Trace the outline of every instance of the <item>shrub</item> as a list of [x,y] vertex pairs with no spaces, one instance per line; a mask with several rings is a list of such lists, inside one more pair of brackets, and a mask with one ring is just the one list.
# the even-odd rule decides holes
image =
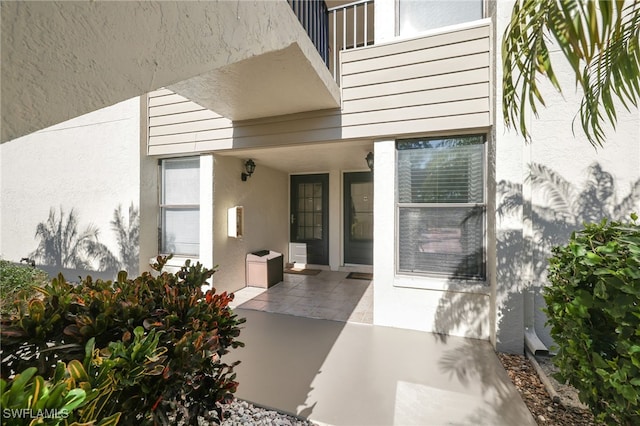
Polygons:
[[[43,377],[34,375],[37,371],[36,367],[31,367],[16,375],[10,382],[0,379],[0,387],[1,391],[0,404],[3,419],[2,424],[9,426],[15,426],[27,424],[33,418],[41,418],[40,424],[51,425],[58,425],[64,421],[73,419],[73,411],[86,400],[86,393],[84,389],[71,385],[72,380],[70,376],[65,380],[59,380],[53,385],[46,383]],[[60,363],[61,371],[68,372],[67,367],[64,363]]]
[[[110,397],[104,400],[104,414],[109,415],[118,411],[126,411],[131,422],[152,423],[169,423],[167,413],[178,408],[187,422],[215,408],[219,419],[223,418],[219,403],[230,400],[237,387],[233,370],[235,365],[222,362],[221,358],[229,349],[244,345],[236,340],[243,322],[227,307],[234,295],[216,294],[214,289],[203,293],[201,288],[215,272],[199,264],[191,265],[189,261],[175,274],[160,271],[168,259],[158,257],[157,276],[147,273],[129,280],[125,272],[121,272],[115,282],[86,278],[78,285],[70,285],[61,275],[39,291],[43,297],[17,303],[18,316],[3,322],[2,373],[4,377],[34,365],[44,377],[51,377],[57,363],[86,359],[86,346],[91,342],[96,359],[97,366],[117,353],[112,363],[140,367],[139,374],[125,378],[121,376],[108,385]],[[127,352],[127,347],[140,347],[141,343],[131,344],[132,340],[148,337],[156,332],[157,346],[161,351],[148,358],[137,351],[136,363]],[[91,364],[84,360],[89,377],[101,375]],[[143,367],[148,359],[154,360],[149,370]]]
[[24,297],[31,297],[34,293],[33,287],[44,285],[48,279],[48,275],[43,271],[27,265],[20,265],[15,263],[0,259],[0,300],[2,301],[0,307],[0,313],[5,314],[10,314],[13,310],[13,306],[10,302],[17,298],[20,293],[24,293]]
[[549,269],[549,279],[552,284],[544,289],[548,322],[551,327],[551,335],[558,346],[554,362],[559,368],[559,379],[570,383],[579,391],[580,399],[588,405],[598,420],[613,424],[640,424],[640,226],[637,222],[637,215],[633,214],[629,223],[603,221],[598,224],[586,224],[584,230],[573,234],[566,246],[554,248]]

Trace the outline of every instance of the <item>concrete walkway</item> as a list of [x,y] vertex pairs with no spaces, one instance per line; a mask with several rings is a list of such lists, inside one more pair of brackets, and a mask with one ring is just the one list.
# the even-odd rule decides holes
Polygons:
[[243,362],[236,368],[239,387],[236,396],[259,405],[304,417],[320,424],[339,425],[530,425],[536,424],[515,388],[511,383],[488,342],[364,324],[316,319],[244,309],[235,309],[239,316],[248,318],[239,340],[247,344],[225,356],[227,360],[239,359]]

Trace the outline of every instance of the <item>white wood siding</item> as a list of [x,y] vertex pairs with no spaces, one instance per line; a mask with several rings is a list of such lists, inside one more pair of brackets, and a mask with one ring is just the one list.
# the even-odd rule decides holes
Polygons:
[[489,19],[452,31],[346,51],[341,53],[342,109],[327,110],[254,120],[235,123],[168,90],[162,89],[149,94],[149,137],[148,154],[153,155],[166,155],[262,146],[270,146],[351,139],[395,137],[412,134],[451,133],[487,128],[492,125],[491,38],[491,25]]

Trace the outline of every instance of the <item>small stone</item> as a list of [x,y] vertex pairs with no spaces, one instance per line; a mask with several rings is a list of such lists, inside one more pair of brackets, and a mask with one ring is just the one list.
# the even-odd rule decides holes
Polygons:
[[553,413],[555,411],[553,407],[549,406],[548,405],[547,410],[549,413]]
[[546,418],[542,415],[538,415],[538,420],[541,424],[542,423],[546,422]]

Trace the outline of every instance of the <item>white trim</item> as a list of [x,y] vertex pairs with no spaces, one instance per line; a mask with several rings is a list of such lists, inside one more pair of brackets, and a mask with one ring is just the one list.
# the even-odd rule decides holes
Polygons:
[[401,275],[397,274],[394,278],[394,287],[444,291],[448,291],[473,294],[490,295],[491,289],[487,281],[473,280],[452,279],[447,277],[430,277],[422,275],[416,276]]

